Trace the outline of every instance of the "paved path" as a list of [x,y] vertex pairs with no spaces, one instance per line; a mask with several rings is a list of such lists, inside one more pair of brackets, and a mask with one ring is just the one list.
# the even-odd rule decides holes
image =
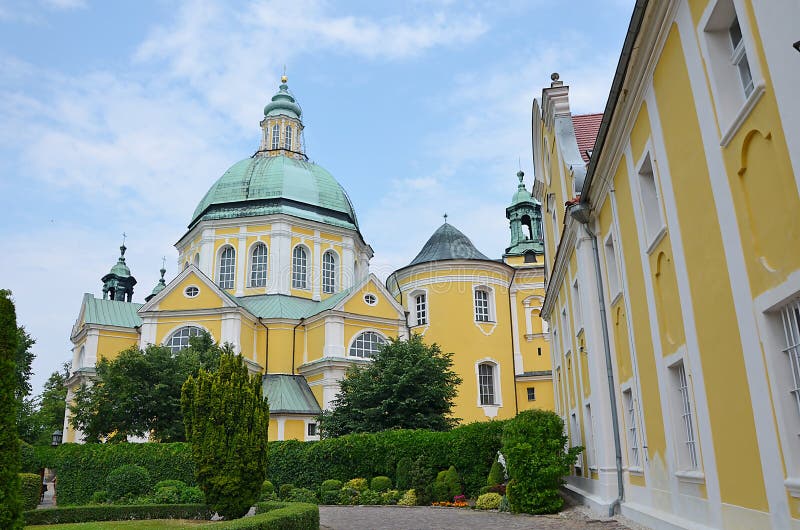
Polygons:
[[320,506],[320,520],[322,530],[466,530],[470,529],[493,530],[628,530],[635,527],[618,518],[596,518],[580,507],[572,507],[558,514],[542,516],[516,515],[505,513],[481,511],[459,508],[377,506]]

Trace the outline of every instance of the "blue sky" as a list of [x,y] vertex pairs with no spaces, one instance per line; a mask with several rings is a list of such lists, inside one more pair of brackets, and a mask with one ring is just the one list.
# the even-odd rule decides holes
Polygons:
[[304,110],[306,153],[335,176],[352,197],[366,241],[376,250],[371,267],[381,279],[411,260],[448,212],[450,222],[467,234],[484,254],[499,258],[510,237],[503,211],[516,188],[515,174],[521,165],[531,186],[531,105],[555,70],[570,87],[573,113],[602,112],[632,9],[632,1],[490,1],[410,0],[398,2],[304,0],[220,2],[46,0],[0,2],[0,253],[0,287],[14,291],[19,320],[37,340],[34,383],[36,391],[60,362],[71,358],[69,337],[84,291],[100,295],[100,278],[115,263],[123,231],[128,235],[128,262],[138,282],[134,301],[142,301],[157,281],[162,255],[167,257],[167,280],[179,270],[173,245],[183,233],[198,200],[228,167],[257,149],[262,108],[276,90],[285,64],[290,88]]

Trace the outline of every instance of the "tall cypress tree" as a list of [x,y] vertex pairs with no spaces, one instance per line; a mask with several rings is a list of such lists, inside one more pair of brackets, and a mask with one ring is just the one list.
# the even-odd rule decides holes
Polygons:
[[182,388],[181,402],[187,439],[191,445],[198,483],[204,492],[207,504],[227,519],[243,516],[255,502],[266,475],[269,414],[268,402],[262,393],[260,377],[249,375],[241,355],[235,355],[228,349],[221,356],[218,370],[212,373],[201,370],[196,377],[189,377]]
[[17,383],[15,364],[18,342],[18,336],[14,304],[9,297],[11,292],[0,289],[0,529],[17,529],[23,527],[21,504],[19,500],[19,482],[18,473],[20,461],[20,449],[17,434],[16,419],[18,403],[15,394]]

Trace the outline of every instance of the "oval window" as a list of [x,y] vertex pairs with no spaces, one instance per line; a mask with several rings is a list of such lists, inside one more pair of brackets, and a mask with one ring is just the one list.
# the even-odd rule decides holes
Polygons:
[[197,297],[199,293],[199,289],[195,286],[190,286],[185,289],[184,293],[186,297],[191,298]]
[[377,298],[374,294],[370,293],[368,293],[364,295],[364,302],[369,305],[373,306],[377,304]]

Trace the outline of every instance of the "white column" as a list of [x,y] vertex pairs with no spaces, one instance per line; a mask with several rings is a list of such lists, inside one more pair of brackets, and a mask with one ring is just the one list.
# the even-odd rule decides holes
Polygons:
[[321,271],[320,238],[320,231],[315,229],[314,234],[312,257],[310,261],[313,264],[311,273],[312,291],[312,299],[318,302],[321,298],[320,291],[321,276],[320,271]]
[[342,281],[342,288],[347,289],[353,286],[355,278],[354,264],[355,258],[353,248],[353,239],[349,237],[343,240],[341,267]]
[[337,316],[330,316],[325,319],[325,339],[323,351],[323,357],[335,357],[342,358],[345,356],[344,335],[344,318]]
[[238,242],[236,266],[236,287],[235,292],[236,296],[240,296],[244,295],[245,280],[247,264],[248,260],[246,244],[247,230],[246,226],[241,226],[238,238]]
[[214,280],[213,270],[214,268],[214,243],[215,229],[211,228],[206,228],[203,231],[200,243],[201,248],[200,253],[200,261],[199,268],[205,275]]
[[270,283],[278,294],[290,295],[291,261],[291,238],[289,226],[286,222],[278,222],[273,224],[273,230],[271,238],[272,244],[272,252],[270,253],[271,269],[272,273]]

